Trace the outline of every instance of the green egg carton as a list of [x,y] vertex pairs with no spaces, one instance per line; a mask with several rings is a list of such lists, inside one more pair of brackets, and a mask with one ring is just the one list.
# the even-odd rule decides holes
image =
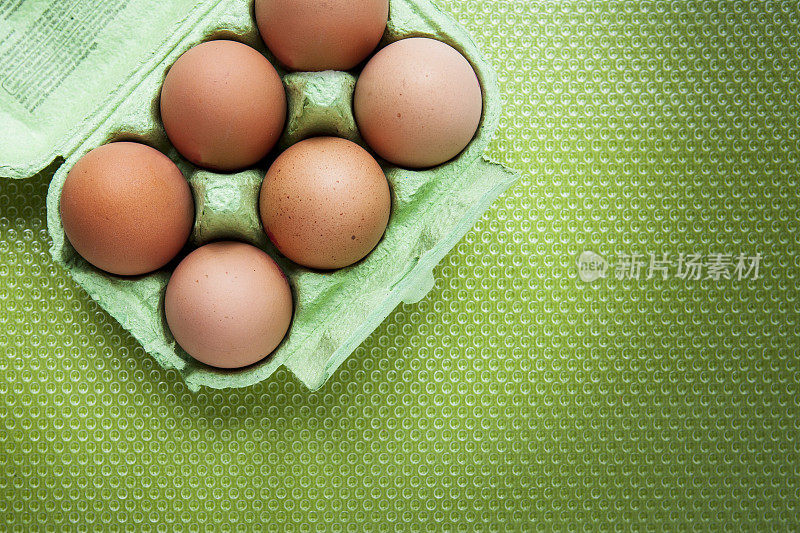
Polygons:
[[[427,0],[391,0],[389,22],[379,48],[403,38],[424,36],[447,42],[468,58],[477,73],[483,89],[484,107],[480,128],[469,146],[456,159],[433,169],[416,171],[383,165],[392,190],[392,215],[384,238],[367,258],[348,268],[328,273],[301,268],[282,257],[269,243],[261,227],[257,210],[258,191],[267,167],[281,149],[312,135],[335,135],[361,142],[352,114],[352,93],[359,72],[286,73],[264,47],[254,22],[252,0],[230,0],[160,2],[151,0],[132,0],[121,7],[112,2],[95,11],[50,14],[60,3],[25,2],[9,17],[27,21],[46,17],[92,22],[95,32],[77,29],[65,45],[73,64],[55,65],[52,83],[24,86],[35,67],[7,65],[0,98],[0,116],[7,129],[0,136],[0,177],[23,178],[57,167],[46,198],[52,257],[165,368],[178,370],[190,389],[245,387],[267,379],[281,364],[289,368],[309,389],[318,389],[400,302],[416,303],[434,286],[432,270],[518,176],[483,155],[498,125],[501,103],[496,76],[465,30]],[[129,279],[104,273],[82,260],[66,239],[59,215],[59,197],[68,171],[79,158],[98,145],[121,140],[137,140],[160,150],[174,160],[191,184],[196,204],[196,220],[191,240],[181,257],[195,247],[214,240],[234,238],[263,248],[280,263],[290,281],[295,301],[295,314],[290,332],[276,351],[260,363],[234,372],[212,368],[195,361],[176,344],[166,325],[163,306],[164,289],[179,258],[159,272]],[[158,97],[165,74],[179,55],[198,43],[215,39],[234,39],[255,47],[277,66],[286,87],[289,106],[286,128],[277,150],[260,165],[235,174],[219,174],[192,166],[173,149],[160,123]],[[17,43],[15,62],[36,57],[36,42],[25,42],[25,31],[11,30],[0,55],[9,54],[8,43]]]

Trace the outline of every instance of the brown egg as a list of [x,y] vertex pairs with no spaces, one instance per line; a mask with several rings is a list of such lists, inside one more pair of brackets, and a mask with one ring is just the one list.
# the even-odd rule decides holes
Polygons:
[[146,145],[130,142],[118,142],[101,146],[85,154],[69,172],[62,189],[59,206],[62,224],[68,239],[77,252],[94,266],[111,273],[122,275],[136,275],[148,273],[163,266],[176,256],[188,239],[193,224],[194,208],[192,194],[187,181],[172,161],[160,152]]
[[160,105],[162,120],[169,139],[182,155],[197,165],[223,171],[240,169],[258,162],[273,148],[282,131],[286,115],[286,97],[281,79],[272,64],[255,49],[236,41],[218,40],[200,44],[185,52],[170,69],[162,87]]
[[319,137],[305,140],[292,146],[279,156],[267,172],[260,194],[260,212],[263,225],[270,239],[285,256],[295,262],[308,267],[320,269],[335,269],[350,265],[364,257],[373,249],[382,237],[388,222],[391,206],[390,189],[380,166],[369,153],[356,144],[347,140],[333,137]]
[[365,59],[377,46],[384,32],[387,23],[389,8],[389,0],[255,0],[255,11],[258,27],[267,46],[283,64],[292,70],[309,71],[336,70],[349,70]]
[[292,318],[293,306],[291,291],[286,278],[274,260],[261,250],[247,244],[236,242],[216,242],[201,247],[189,254],[177,267],[169,281],[165,296],[165,311],[167,323],[176,341],[189,355],[208,365],[221,368],[239,368],[253,364],[269,355],[279,344],[288,330]]
[[456,50],[442,42],[426,38],[410,38],[393,43],[379,51],[366,65],[357,82],[354,98],[354,112],[360,132],[371,148],[384,159],[401,167],[416,168],[430,167],[446,162],[460,153],[469,144],[477,129],[482,115],[482,93],[479,81],[469,62]]

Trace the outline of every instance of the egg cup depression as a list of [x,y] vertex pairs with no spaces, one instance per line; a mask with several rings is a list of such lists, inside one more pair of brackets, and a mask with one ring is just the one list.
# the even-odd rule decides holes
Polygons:
[[[251,4],[233,0],[223,0],[193,23],[178,45],[157,52],[163,57],[156,69],[142,74],[131,93],[122,95],[110,115],[73,150],[53,177],[47,199],[48,228],[53,240],[51,254],[94,299],[141,343],[163,368],[178,370],[190,390],[249,386],[267,378],[281,366],[287,366],[309,389],[319,389],[336,369],[400,302],[415,303],[433,287],[433,269],[499,196],[518,176],[482,156],[499,122],[501,100],[494,73],[466,32],[427,0],[391,0],[388,24],[379,48],[407,37],[430,37],[450,44],[468,59],[480,80],[483,96],[483,114],[478,131],[466,149],[454,159],[433,169],[409,170],[386,164],[382,166],[392,190],[392,213],[385,236],[369,256],[354,265],[334,272],[322,272],[295,265],[280,255],[264,236],[258,217],[258,197],[261,181],[277,151],[255,166],[231,175],[198,168],[181,157],[170,143],[158,118],[159,94],[166,71],[182,53],[201,42],[218,39],[234,39],[256,48],[274,64],[281,75],[288,95],[288,121],[278,147],[285,148],[307,136],[334,135],[361,141],[353,125],[352,90],[358,72],[286,73],[266,49],[256,27]],[[188,248],[168,266],[148,275],[127,278],[111,275],[94,268],[76,253],[65,237],[58,210],[58,200],[68,171],[83,154],[104,143],[125,140],[144,142],[172,158],[189,181],[196,205],[196,220]],[[295,314],[289,334],[271,356],[241,370],[219,370],[196,361],[177,345],[167,326],[164,314],[164,290],[177,261],[192,249],[211,240],[235,240],[257,245],[274,258],[288,277],[293,293]]]

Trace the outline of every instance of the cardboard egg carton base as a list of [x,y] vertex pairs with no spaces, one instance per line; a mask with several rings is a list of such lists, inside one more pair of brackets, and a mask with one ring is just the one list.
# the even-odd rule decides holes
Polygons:
[[[476,70],[483,89],[484,115],[474,140],[456,159],[433,169],[415,171],[383,165],[392,190],[392,215],[384,238],[369,256],[353,266],[332,272],[321,272],[299,267],[279,255],[262,232],[257,210],[258,193],[263,175],[279,149],[257,166],[235,174],[219,174],[190,165],[170,144],[159,121],[158,101],[161,84],[170,65],[185,51],[200,42],[221,38],[235,39],[255,47],[277,65],[260,40],[254,23],[251,1],[196,2],[174,25],[174,33],[148,54],[143,55],[131,75],[101,99],[95,115],[65,133],[63,139],[52,144],[60,148],[41,157],[35,168],[19,164],[0,168],[8,177],[30,176],[60,156],[65,160],[53,177],[47,197],[48,228],[52,238],[51,254],[103,308],[126,328],[163,367],[178,370],[190,389],[246,387],[268,378],[281,364],[289,368],[309,389],[319,389],[349,355],[401,302],[416,303],[433,287],[433,269],[518,176],[483,156],[498,124],[502,100],[494,73],[466,32],[458,24],[426,0],[391,0],[389,24],[379,47],[406,37],[425,36],[446,42],[466,56]],[[174,160],[192,185],[197,210],[194,231],[187,249],[166,268],[148,275],[130,278],[109,275],[91,266],[76,253],[66,238],[59,217],[59,197],[68,171],[83,154],[104,143],[121,140],[137,140],[159,149]],[[216,239],[238,239],[261,247],[276,259],[289,278],[295,301],[295,314],[289,334],[273,354],[257,364],[237,371],[218,370],[196,362],[176,344],[165,322],[163,305],[164,289],[177,262],[194,247]],[[352,95],[359,68],[352,72],[287,73],[279,67],[289,98],[288,122],[278,148],[284,148],[306,137],[323,134],[342,136],[361,143],[352,114]]]

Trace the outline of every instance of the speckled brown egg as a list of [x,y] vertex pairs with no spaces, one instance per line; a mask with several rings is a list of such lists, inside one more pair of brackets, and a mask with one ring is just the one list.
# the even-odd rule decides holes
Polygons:
[[438,165],[455,157],[468,145],[477,130],[482,114],[482,93],[479,81],[471,65],[458,51],[446,44],[429,38],[409,38],[391,44],[379,51],[366,65],[357,82],[354,98],[354,112],[360,132],[370,147],[384,159],[401,167],[422,168]]
[[381,167],[367,151],[351,141],[332,137],[319,137],[305,140],[292,146],[279,157],[268,170],[260,194],[260,212],[265,231],[281,253],[298,264],[317,269],[335,269],[350,265],[366,256],[379,242],[387,225],[391,208],[390,188]]
[[258,27],[267,47],[274,53],[278,60],[292,70],[307,71],[338,70],[349,70],[365,59],[377,46],[385,30],[389,12],[389,0],[255,0],[255,11]]
[[219,40],[203,43],[188,50],[170,68],[162,87],[160,105],[162,121],[169,139],[182,155],[197,165],[223,171],[231,171],[249,166],[259,161],[273,148],[282,131],[286,115],[286,97],[281,79],[272,64],[256,50],[242,43],[226,40]]
[[173,162],[160,152],[148,146],[132,142],[117,142],[95,148],[82,157],[68,173],[61,193],[59,206],[63,228],[69,241],[77,252],[94,266],[111,273],[121,275],[140,275],[156,270],[172,260],[186,243],[192,227],[194,216],[193,198],[187,181]]
[[201,247],[189,254],[177,267],[169,281],[165,296],[165,313],[168,326],[178,344],[192,357],[208,365],[220,368],[239,368],[256,363],[274,351],[286,334],[290,325],[293,309],[291,290],[286,278],[275,261],[260,249],[240,242],[216,242]]

